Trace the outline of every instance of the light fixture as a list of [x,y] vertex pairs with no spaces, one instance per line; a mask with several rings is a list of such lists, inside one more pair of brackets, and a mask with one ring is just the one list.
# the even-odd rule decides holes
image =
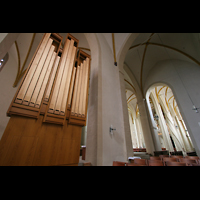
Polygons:
[[193,105],[193,109],[191,110],[195,110],[196,113],[198,113],[198,109],[200,109],[200,108],[196,108],[195,105]]
[[110,132],[112,136],[113,134],[113,130],[116,130],[116,128],[113,128],[112,124],[110,127]]

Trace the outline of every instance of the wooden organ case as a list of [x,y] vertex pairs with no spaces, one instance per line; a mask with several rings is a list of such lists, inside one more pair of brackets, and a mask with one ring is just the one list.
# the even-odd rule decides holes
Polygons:
[[86,125],[88,99],[89,78],[90,68],[90,55],[81,50],[78,50],[78,46],[79,40],[74,37],[70,34],[67,34],[63,48],[60,47],[63,39],[59,34],[53,33],[45,33],[29,65],[17,91],[13,99],[7,112],[10,119],[0,142],[0,165],[50,165],[54,166],[59,165],[78,165],[79,160],[81,136],[82,126]]

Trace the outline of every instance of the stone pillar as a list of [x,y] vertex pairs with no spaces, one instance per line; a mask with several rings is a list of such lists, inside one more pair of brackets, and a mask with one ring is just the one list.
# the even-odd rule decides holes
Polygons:
[[[176,115],[174,110],[170,104],[168,104],[170,113],[173,121],[174,122],[174,126],[176,127],[177,136],[178,136],[180,142],[184,149],[185,152],[186,148],[186,147],[183,140],[182,135],[179,128],[176,118]],[[182,148],[181,151],[183,150]]]
[[177,122],[178,126],[180,130],[180,135],[181,133],[182,138],[186,151],[191,152],[189,151],[193,151],[193,149],[191,149],[189,141],[187,137],[186,138],[186,134],[181,122],[179,120],[177,116],[175,118]]
[[[124,104],[124,98],[126,100],[125,91],[125,87],[121,81],[123,80],[123,74],[119,70],[118,66],[114,66],[113,54],[111,49],[103,35],[104,34],[99,33],[95,34],[89,33],[85,35],[88,41],[91,51],[91,62],[90,83],[89,94],[88,117],[86,149],[86,161],[91,163],[93,165],[103,166],[106,165],[111,166],[114,161],[127,161],[128,156],[133,156],[132,144],[131,141],[130,128],[128,118],[128,111],[123,108],[128,106]],[[111,124],[114,129],[113,134],[110,133],[110,128]]]
[[133,148],[131,136],[129,119],[128,112],[127,100],[126,98],[125,87],[124,76],[123,72],[119,71],[120,84],[120,88],[119,92],[120,92],[119,96],[121,97],[121,103],[122,101],[121,107],[122,105],[123,119],[122,117],[123,121],[124,131],[126,144],[127,158],[128,160],[128,157],[132,157],[134,153],[133,152]]
[[140,115],[140,119],[143,132],[143,135],[146,147],[147,152],[153,155],[154,155],[155,148],[154,145],[150,129],[149,124],[147,112],[145,102],[145,100],[141,100],[140,102],[138,99],[138,106]]
[[138,116],[135,121],[136,121],[137,137],[138,139],[138,148],[142,147],[142,146],[141,135],[140,137],[141,133],[140,135],[141,132],[139,122]]
[[167,124],[171,134],[173,140],[174,140],[176,147],[176,148],[178,151],[182,151],[185,152],[184,144],[182,140],[182,138],[181,138],[179,133],[175,127],[174,122],[170,113],[167,106],[165,101],[162,96],[159,96],[159,101],[162,106],[163,110],[165,114],[165,121]]
[[136,123],[136,119],[134,119],[134,127],[136,138],[137,143],[136,148],[139,148],[139,141],[137,128]]
[[173,151],[173,147],[172,144],[168,130],[163,114],[160,106],[157,100],[157,98],[155,94],[153,93],[155,92],[151,92],[150,96],[153,102],[156,112],[159,117],[159,121],[158,119],[160,125],[163,137],[163,139],[166,149],[170,151],[168,152],[172,152]]
[[155,149],[156,151],[160,151],[162,150],[159,138],[158,133],[157,127],[155,122],[154,119],[151,107],[149,100],[149,94],[148,94],[146,99],[149,112],[149,115],[151,123],[150,128],[151,126],[153,140],[154,142]]

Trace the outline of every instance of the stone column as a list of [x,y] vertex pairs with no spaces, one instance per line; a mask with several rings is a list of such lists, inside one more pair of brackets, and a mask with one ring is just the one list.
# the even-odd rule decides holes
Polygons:
[[137,128],[136,121],[136,119],[134,119],[134,128],[137,142],[136,148],[139,148],[139,140]]
[[162,96],[159,96],[159,101],[162,106],[163,110],[165,114],[165,120],[169,128],[172,138],[174,141],[178,151],[182,151],[185,152],[184,144],[183,143],[182,138],[181,138],[179,133],[175,127],[174,122],[170,113],[167,106],[165,101]]
[[[127,161],[128,156],[133,156],[132,144],[131,140],[130,129],[128,117],[127,103],[125,106],[124,100],[126,103],[125,87],[122,82],[123,78],[123,74],[119,70],[118,66],[114,66],[113,55],[111,49],[102,33],[93,34],[89,33],[85,35],[88,40],[89,45],[91,50],[91,56],[92,60],[91,62],[90,83],[89,94],[88,117],[86,149],[86,161],[91,163],[93,165],[103,166],[106,165],[112,165],[113,161]],[[116,129],[110,134],[110,128],[111,126]]]
[[146,99],[149,112],[150,120],[151,120],[151,124],[150,126],[152,131],[152,135],[154,143],[155,149],[156,151],[160,151],[162,150],[159,138],[158,133],[157,127],[155,122],[154,119],[151,107],[149,100],[149,94],[148,94]]
[[140,135],[141,132],[139,123],[139,119],[137,117],[135,121],[136,121],[136,124],[137,133],[138,143],[138,147],[139,149],[142,145],[142,143]]
[[122,105],[121,103],[123,114],[123,122],[125,138],[126,143],[127,159],[129,158],[127,157],[132,157],[134,153],[133,152],[133,148],[131,136],[129,119],[128,112],[127,100],[126,98],[125,87],[124,76],[123,72],[119,71],[120,84],[120,88],[119,92],[121,93],[119,95],[121,98]]
[[146,147],[147,152],[153,155],[154,155],[155,148],[154,145],[152,137],[151,132],[149,125],[148,117],[145,102],[146,104],[145,100],[141,100],[140,102],[138,99],[138,106],[140,115],[140,119],[143,132],[143,135]]
[[169,134],[168,130],[163,114],[160,106],[157,100],[157,98],[155,94],[153,93],[155,92],[151,92],[150,96],[153,102],[156,112],[159,117],[159,121],[158,119],[160,125],[163,137],[163,139],[166,149],[170,151],[169,152],[173,151],[173,148],[171,140]]

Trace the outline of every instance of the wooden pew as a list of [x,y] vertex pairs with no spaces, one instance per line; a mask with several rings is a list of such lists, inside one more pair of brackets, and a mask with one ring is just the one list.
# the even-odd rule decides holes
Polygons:
[[117,161],[113,161],[113,166],[126,166],[126,162]]
[[163,162],[160,160],[148,160],[147,163],[148,161],[148,166],[164,166]]

